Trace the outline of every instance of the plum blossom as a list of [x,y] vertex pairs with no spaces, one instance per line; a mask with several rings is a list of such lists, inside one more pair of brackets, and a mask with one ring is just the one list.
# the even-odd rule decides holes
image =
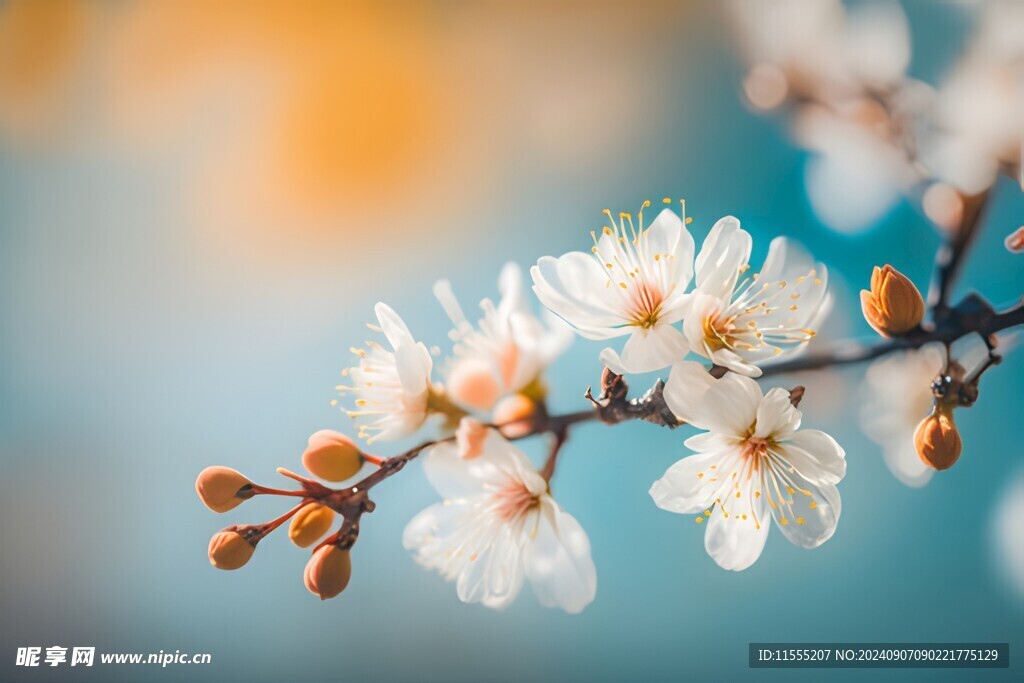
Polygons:
[[393,440],[409,435],[421,427],[430,413],[430,398],[433,387],[431,381],[432,359],[424,343],[415,341],[404,321],[385,303],[377,303],[375,309],[380,328],[370,325],[371,329],[383,332],[390,346],[391,351],[374,341],[367,342],[367,349],[351,349],[360,358],[357,364],[341,373],[352,383],[336,387],[343,393],[353,393],[355,408],[345,412],[359,423],[359,436],[370,443],[376,440]]
[[1024,533],[1024,471],[1018,471],[1000,494],[991,516],[990,525],[990,536],[996,562],[997,569],[1012,590],[1017,600],[1024,600],[1024,545],[1020,542]]
[[928,346],[921,349],[908,351],[878,360],[867,369],[864,382],[864,398],[860,416],[861,426],[866,436],[881,446],[886,465],[898,480],[911,487],[921,487],[929,482],[935,470],[922,461],[914,447],[914,435],[918,425],[930,410],[933,402],[931,383],[944,366],[944,355],[939,347]]
[[697,523],[706,523],[705,547],[709,555],[724,569],[739,571],[751,566],[760,556],[768,535],[770,514],[783,535],[800,548],[816,548],[833,536],[840,516],[841,500],[836,486],[846,472],[845,452],[832,437],[818,430],[800,430],[801,412],[792,405],[789,391],[776,388],[763,395],[755,380],[730,372],[717,381],[697,362],[683,361],[674,365],[664,393],[667,404],[679,418],[706,432],[689,438],[684,445],[696,453],[677,462],[649,490],[658,507],[679,514],[698,514]]
[[496,306],[489,298],[482,301],[483,318],[474,326],[468,321],[447,280],[435,283],[434,293],[455,326],[450,335],[455,343],[452,357],[447,368],[447,391],[455,401],[468,408],[489,411],[500,398],[524,390],[539,380],[544,369],[566,350],[572,339],[572,330],[556,317],[545,311],[549,317],[544,323],[532,313],[526,301],[521,270],[515,263],[507,263],[502,270],[499,279],[500,301]]
[[801,349],[816,334],[811,328],[826,296],[827,271],[822,264],[817,264],[799,247],[783,238],[773,240],[761,271],[748,277],[751,238],[735,217],[727,216],[718,221],[708,235],[696,260],[696,288],[688,302],[683,327],[691,351],[735,372],[752,377],[761,376],[761,363]]
[[536,295],[546,307],[573,326],[580,335],[589,339],[602,340],[629,335],[621,353],[607,347],[601,354],[601,361],[618,374],[647,372],[664,368],[686,355],[686,340],[675,324],[681,320],[687,299],[686,290],[693,273],[694,242],[682,219],[669,209],[663,210],[649,227],[644,228],[642,208],[634,225],[633,215],[621,213],[617,221],[609,210],[604,211],[611,225],[605,225],[599,238],[593,232],[594,245],[589,255],[582,252],[570,252],[558,258],[543,256],[531,270]]
[[406,527],[402,542],[422,566],[438,571],[446,580],[455,582],[459,600],[498,609],[508,606],[517,596],[528,579],[539,602],[545,607],[557,607],[574,614],[583,610],[595,597],[597,580],[588,538],[582,527],[553,500],[546,482],[521,451],[490,428],[481,454],[471,460],[460,459],[457,446],[449,441],[436,445],[426,456],[424,469],[429,481],[445,500],[420,512]]

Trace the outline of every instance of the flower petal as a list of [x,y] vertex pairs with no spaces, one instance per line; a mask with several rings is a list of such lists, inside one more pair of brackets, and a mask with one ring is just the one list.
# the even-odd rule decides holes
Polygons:
[[705,549],[720,567],[727,570],[740,571],[749,567],[758,559],[763,550],[768,534],[770,526],[764,497],[751,497],[748,490],[746,499],[751,501],[752,510],[746,513],[734,511],[728,513],[717,507],[707,519],[707,528],[705,534]]
[[554,313],[574,327],[582,336],[592,339],[606,339],[630,333],[630,328],[623,326],[627,318],[622,314],[623,300],[619,292],[607,286],[608,278],[598,262],[592,256],[577,252],[570,252],[557,259],[550,257],[542,257],[530,271],[534,282],[533,290],[542,303]]
[[773,491],[771,496],[775,504],[771,509],[771,513],[779,529],[793,544],[806,549],[816,548],[831,538],[835,531],[841,512],[841,498],[836,486],[816,486],[802,477],[798,473],[788,474],[797,490],[792,494],[783,491],[783,503],[779,505],[779,494]]
[[624,347],[621,357],[611,348],[604,349],[600,355],[601,362],[616,374],[644,373],[662,369],[683,358],[687,352],[687,340],[678,329],[669,324],[657,324],[649,329],[636,328]]
[[727,302],[731,300],[734,287],[742,267],[748,264],[752,243],[750,235],[741,229],[739,220],[731,216],[725,216],[715,224],[705,240],[696,260],[696,281],[698,290]]
[[784,441],[790,438],[799,427],[801,422],[801,413],[792,404],[790,392],[780,388],[773,388],[765,396],[757,410],[757,420],[754,436],[761,438],[771,438],[776,441]]
[[649,492],[656,505],[660,508],[672,512],[683,514],[690,514],[702,512],[714,502],[714,494],[720,487],[720,483],[711,481],[715,477],[711,466],[721,461],[723,456],[718,451],[689,456],[680,460],[667,469],[663,477],[653,483]]
[[523,581],[520,538],[510,525],[501,525],[494,530],[495,535],[477,551],[468,556],[457,579],[456,588],[459,599],[468,603],[482,603],[489,607],[500,609],[510,604],[519,593]]
[[390,307],[382,302],[378,302],[375,306],[375,313],[378,320],[379,324],[393,349],[397,349],[400,345],[413,344],[414,340],[407,326],[398,314]]
[[704,394],[705,408],[710,414],[710,430],[739,437],[746,437],[756,420],[757,411],[762,401],[762,393],[756,381],[748,377],[730,372],[720,379],[716,380],[711,388]]
[[845,451],[830,435],[818,430],[802,430],[794,433],[786,440],[779,443],[777,447],[778,454],[803,477],[816,485],[835,485],[845,476],[846,468]]
[[597,583],[596,570],[591,555],[590,542],[584,530],[572,516],[564,512],[550,496],[541,496],[535,535],[525,548],[524,558],[526,575],[539,602],[545,607],[558,607],[569,613],[579,613],[595,599]]
[[700,429],[709,429],[708,424],[712,417],[707,410],[703,400],[706,392],[716,383],[703,365],[694,361],[681,361],[674,364],[663,392],[663,396],[669,408],[679,419]]
[[457,500],[481,494],[484,490],[484,483],[490,476],[480,477],[487,467],[493,468],[493,464],[488,461],[481,467],[470,467],[470,463],[476,464],[485,460],[486,453],[471,461],[465,461],[460,458],[457,445],[451,442],[444,442],[432,447],[423,458],[424,462],[423,469],[428,480],[439,495],[448,500]]

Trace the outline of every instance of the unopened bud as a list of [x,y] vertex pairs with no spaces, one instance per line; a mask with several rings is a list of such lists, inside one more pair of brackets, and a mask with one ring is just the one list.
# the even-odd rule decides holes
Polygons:
[[356,442],[346,435],[330,430],[321,430],[310,436],[307,447],[302,457],[303,466],[315,476],[331,482],[339,482],[353,477],[359,470],[363,463],[360,450]]
[[446,390],[455,402],[466,407],[482,411],[487,411],[495,404],[501,393],[501,389],[490,365],[481,361],[473,359],[460,362],[453,368],[446,385]]
[[214,535],[210,541],[209,550],[209,558],[212,565],[218,569],[227,570],[235,570],[245,565],[253,555],[258,538],[252,541],[252,533],[246,533],[246,528],[233,526]]
[[923,319],[925,307],[922,295],[909,279],[890,265],[881,268],[875,267],[871,279],[871,290],[861,290],[861,300],[863,313],[868,323],[880,334],[887,337],[903,334],[917,327]]
[[324,600],[332,598],[341,593],[348,585],[351,575],[351,565],[350,554],[348,550],[343,550],[336,545],[330,544],[321,547],[315,551],[306,566],[304,573],[304,584],[310,592]]
[[962,451],[962,440],[954,421],[951,406],[939,406],[926,418],[919,425],[915,433],[914,441],[916,449],[922,461],[937,470],[946,470],[953,466],[960,456]]
[[297,546],[305,548],[311,545],[322,537],[331,527],[334,517],[334,511],[328,507],[313,503],[302,508],[292,519],[289,529],[289,537]]
[[205,505],[215,512],[222,513],[234,508],[244,500],[253,495],[250,489],[252,483],[242,474],[230,468],[219,466],[212,466],[203,470],[198,477],[195,484],[196,491]]
[[484,442],[487,436],[488,430],[482,423],[470,417],[464,417],[460,422],[455,434],[459,458],[466,460],[472,459],[482,454]]
[[495,406],[492,416],[493,423],[499,426],[499,431],[507,438],[518,438],[528,435],[532,430],[532,421],[537,412],[538,406],[533,400],[521,394],[514,394],[503,399]]

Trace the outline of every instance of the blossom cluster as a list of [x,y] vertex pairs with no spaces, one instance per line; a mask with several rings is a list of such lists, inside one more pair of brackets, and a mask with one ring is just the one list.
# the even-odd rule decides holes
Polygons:
[[844,450],[824,432],[800,429],[802,416],[787,390],[775,388],[764,395],[755,380],[764,364],[798,352],[810,341],[826,295],[827,270],[798,246],[780,237],[773,241],[760,271],[751,269],[752,238],[733,216],[722,218],[711,227],[698,253],[686,219],[665,207],[648,226],[643,223],[647,201],[636,215],[604,211],[607,223],[593,233],[590,251],[541,258],[530,270],[535,295],[546,308],[544,321],[529,309],[519,269],[510,263],[500,273],[500,302],[482,301],[482,318],[471,324],[446,280],[433,290],[452,323],[453,352],[436,379],[431,354],[389,306],[377,304],[377,326],[387,341],[355,350],[357,360],[339,390],[350,399],[347,410],[367,443],[408,437],[433,422],[443,438],[424,455],[424,471],[443,501],[419,513],[407,526],[402,542],[420,564],[455,582],[459,599],[499,608],[511,603],[527,580],[541,603],[577,613],[594,599],[597,581],[588,538],[578,521],[560,507],[550,492],[551,469],[538,470],[512,440],[536,431],[519,427],[546,415],[544,370],[567,346],[573,331],[586,339],[605,340],[626,337],[624,346],[600,351],[600,361],[616,375],[672,369],[663,396],[677,421],[704,431],[685,442],[694,454],[673,466],[650,489],[655,505],[706,522],[706,550],[721,567],[738,571],[751,565],[761,553],[772,518],[785,536],[800,547],[815,548],[833,535],[841,512],[837,485],[845,473]]
[[[953,410],[975,404],[981,374],[999,362],[997,332],[1024,323],[1024,306],[998,312],[976,295],[956,305],[926,303],[913,282],[890,265],[876,269],[861,296],[864,318],[888,342],[859,354],[828,354],[806,361],[795,357],[812,341],[827,299],[827,269],[786,238],[773,239],[760,270],[751,269],[752,238],[732,215],[710,226],[699,251],[685,217],[666,207],[645,226],[646,201],[637,214],[604,212],[606,223],[591,234],[591,249],[540,258],[530,271],[533,292],[545,308],[539,313],[530,305],[522,271],[511,263],[500,271],[498,303],[484,298],[479,319],[472,323],[446,280],[438,281],[433,292],[452,323],[450,355],[434,369],[439,350],[426,347],[392,308],[378,302],[373,330],[384,337],[352,350],[356,359],[337,388],[365,446],[339,432],[324,430],[311,435],[301,461],[313,478],[278,469],[302,485],[299,490],[267,489],[228,467],[207,467],[195,484],[200,498],[215,512],[227,512],[255,494],[300,497],[295,508],[267,524],[228,527],[213,537],[208,555],[215,568],[234,570],[246,565],[261,539],[290,519],[289,536],[298,547],[314,547],[303,577],[307,589],[324,600],[340,594],[349,583],[361,515],[375,509],[368,491],[416,458],[441,500],[416,515],[406,526],[402,543],[418,563],[454,583],[460,600],[499,609],[513,602],[528,582],[541,605],[578,613],[596,598],[597,576],[589,538],[580,523],[556,501],[551,487],[558,454],[573,424],[592,418],[612,425],[630,418],[696,430],[682,445],[692,453],[670,466],[648,491],[655,506],[689,516],[705,528],[705,551],[723,570],[744,571],[761,557],[771,525],[798,548],[815,549],[834,536],[841,514],[840,484],[846,473],[845,450],[826,432],[805,428],[800,408],[804,387],[762,389],[757,380],[774,369],[805,369],[871,358],[906,349],[914,358],[871,368],[867,380],[878,392],[862,416],[884,447],[887,465],[904,481],[915,486],[959,460],[963,447]],[[605,369],[594,411],[557,415],[549,412],[546,370],[568,347],[574,334],[609,344],[597,354]],[[370,454],[363,448],[424,433],[433,435],[418,446],[389,458]],[[641,399],[627,400],[626,374],[669,370]],[[538,468],[515,442],[540,434],[552,437],[549,459]],[[951,343],[976,332],[984,339],[984,357],[953,356]],[[929,389],[914,398],[894,386],[909,379]],[[350,482],[369,464],[375,471],[336,490],[317,481]],[[930,341],[946,345],[938,357]],[[337,517],[341,528],[327,536]]]

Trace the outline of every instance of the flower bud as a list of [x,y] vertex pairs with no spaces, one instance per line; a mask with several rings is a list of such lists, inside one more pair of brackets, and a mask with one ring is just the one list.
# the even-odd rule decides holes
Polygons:
[[499,430],[506,438],[515,438],[525,436],[531,432],[531,421],[537,411],[537,403],[522,394],[514,394],[503,399],[495,406],[492,416],[493,424],[500,425]]
[[946,470],[953,466],[960,456],[962,451],[962,440],[954,421],[951,407],[946,406],[936,408],[933,413],[922,421],[916,430],[914,439],[915,447],[922,461],[937,470]]
[[212,565],[218,569],[227,570],[235,570],[245,565],[253,555],[255,548],[255,543],[242,533],[236,525],[213,535],[209,547],[209,558]]
[[875,267],[871,279],[871,290],[861,290],[861,300],[863,313],[868,323],[881,335],[887,337],[906,333],[919,325],[924,315],[924,301],[919,291],[909,279],[891,266],[887,265],[882,268]]
[[351,565],[350,554],[348,550],[343,550],[336,545],[330,544],[321,547],[315,551],[306,566],[304,573],[304,584],[310,592],[324,600],[335,597],[347,587],[351,574]]
[[315,476],[331,482],[339,482],[353,477],[362,466],[361,452],[355,441],[343,434],[330,430],[321,430],[310,436],[307,447],[302,457],[303,466]]
[[463,417],[460,422],[455,434],[459,458],[466,460],[475,458],[483,452],[483,447],[488,431],[487,427],[478,421],[470,417]]
[[446,390],[455,402],[466,407],[482,411],[488,411],[500,397],[501,389],[490,365],[481,361],[473,359],[463,361],[455,365],[448,378]]
[[248,488],[252,483],[242,474],[230,468],[219,466],[211,466],[202,471],[196,481],[195,487],[198,494],[205,505],[215,512],[222,513],[235,507],[253,495]]
[[293,517],[289,529],[289,538],[298,546],[304,548],[311,545],[322,537],[331,527],[334,517],[334,512],[331,508],[314,503],[305,506]]

